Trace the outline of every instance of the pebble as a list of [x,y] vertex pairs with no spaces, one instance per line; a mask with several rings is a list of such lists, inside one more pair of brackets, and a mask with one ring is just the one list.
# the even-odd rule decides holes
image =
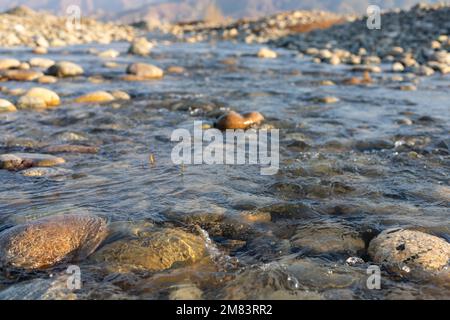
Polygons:
[[267,58],[272,59],[277,58],[277,53],[274,51],[267,48],[262,48],[258,51],[257,56],[260,58]]
[[45,84],[52,84],[58,82],[58,78],[57,78],[53,76],[47,76],[46,75],[39,77],[37,80],[38,83]]
[[5,77],[11,81],[33,81],[43,76],[43,73],[41,72],[30,70],[8,70],[3,73],[4,78]]
[[81,75],[85,72],[84,71],[82,67],[74,63],[65,61],[59,61],[61,62],[56,62],[55,64],[48,68],[46,73],[49,75],[59,77],[72,77]]
[[155,79],[162,78],[164,74],[163,70],[155,66],[150,64],[140,63],[131,63],[127,68],[126,72],[131,75],[135,76],[142,79]]
[[105,220],[99,217],[93,215],[67,214],[47,217],[36,220],[10,228],[0,233],[0,264],[3,268],[22,269],[30,270],[43,269],[50,267],[62,262],[81,261],[91,254],[105,238],[107,234],[107,228]]
[[0,59],[0,70],[4,70],[8,69],[17,68],[19,67],[21,63],[19,60],[15,59]]
[[234,129],[246,129],[254,125],[259,125],[264,119],[263,115],[258,112],[253,112],[247,113],[242,115],[234,111],[232,111],[227,114],[219,118],[216,124],[216,127],[221,130]]
[[182,74],[186,72],[186,71],[183,67],[177,66],[171,66],[167,68],[167,72],[169,73],[176,74]]
[[15,106],[9,101],[4,99],[0,99],[0,113],[7,112],[15,112],[17,110]]
[[150,42],[145,38],[138,38],[133,41],[130,46],[128,52],[131,54],[143,56],[147,56],[150,54],[152,47],[153,49],[153,44]]
[[111,49],[103,51],[99,53],[98,52],[98,57],[103,58],[117,58],[120,54],[117,50]]
[[412,272],[417,271],[439,271],[448,266],[450,255],[450,243],[441,238],[418,231],[398,228],[392,228],[384,231],[371,241],[369,245],[368,252],[372,259],[377,263],[383,264],[390,268],[399,272],[406,267]]
[[112,91],[111,94],[115,99],[120,100],[130,100],[131,98],[128,93],[118,90],[114,90],[116,91]]
[[403,72],[405,68],[404,68],[403,64],[399,62],[395,62],[392,66],[391,68],[393,72]]
[[35,167],[49,167],[65,163],[65,161],[63,158],[57,157],[50,155],[45,154],[19,153],[12,154],[6,154],[0,155],[0,169],[13,170],[21,170],[26,168]]
[[105,91],[94,91],[96,92],[89,93],[79,97],[74,100],[77,103],[99,103],[110,102],[116,99],[115,98],[115,97],[109,93]]
[[43,68],[47,69],[56,63],[52,60],[51,59],[41,58],[33,58],[29,60],[29,62],[30,66],[35,67]]

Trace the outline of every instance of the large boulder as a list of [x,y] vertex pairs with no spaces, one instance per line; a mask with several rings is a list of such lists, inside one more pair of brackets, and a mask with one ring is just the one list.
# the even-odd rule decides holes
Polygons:
[[62,262],[70,262],[83,260],[93,252],[105,238],[107,234],[107,228],[105,220],[93,215],[71,214],[69,215],[51,216],[33,221],[7,229],[0,234],[0,264],[3,268],[22,269],[30,270],[47,268]]

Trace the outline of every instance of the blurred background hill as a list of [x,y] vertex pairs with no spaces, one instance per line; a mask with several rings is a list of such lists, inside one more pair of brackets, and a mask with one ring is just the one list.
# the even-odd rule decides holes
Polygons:
[[206,15],[220,15],[231,18],[255,18],[282,11],[301,9],[311,9],[324,10],[345,13],[364,13],[369,4],[378,4],[382,9],[397,8],[408,8],[419,2],[435,3],[440,1],[430,0],[426,1],[410,0],[283,0],[0,0],[0,7],[3,11],[21,5],[25,5],[33,9],[49,11],[58,14],[63,14],[68,6],[77,5],[81,7],[83,15],[87,15],[106,20],[117,20],[121,22],[128,23],[145,20],[155,20],[168,22],[200,20]]

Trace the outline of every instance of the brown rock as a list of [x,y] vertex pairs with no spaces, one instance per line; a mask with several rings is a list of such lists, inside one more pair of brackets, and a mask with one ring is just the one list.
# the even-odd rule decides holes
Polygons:
[[53,216],[40,219],[10,228],[0,234],[0,266],[8,268],[31,269],[41,269],[53,266],[59,263],[64,262],[78,261],[84,259],[94,251],[107,235],[107,231],[106,222],[101,218],[91,215],[77,215],[67,215]]
[[66,162],[63,158],[55,157],[51,155],[42,154],[20,153],[15,153],[13,154],[6,154],[0,155],[0,169],[15,170],[19,170],[31,167],[48,167],[53,166],[64,163]]
[[127,73],[141,78],[148,79],[155,79],[163,77],[164,73],[163,70],[153,65],[142,63],[134,63],[128,66],[126,71]]
[[227,114],[221,117],[217,122],[216,127],[221,130],[232,129],[246,129],[253,125],[257,125],[261,123],[265,118],[258,112],[252,112],[241,115],[236,112],[232,111]]
[[97,252],[92,256],[93,260],[107,264],[107,268],[115,272],[129,272],[133,270],[161,271],[172,267],[178,263],[191,263],[197,261],[205,255],[205,244],[203,238],[186,232],[180,229],[162,229],[164,230],[144,233],[137,238],[120,240],[107,245]]
[[95,92],[89,93],[80,97],[76,98],[75,101],[77,103],[98,103],[109,102],[115,100],[114,95],[113,97],[110,93],[103,91],[97,91]]

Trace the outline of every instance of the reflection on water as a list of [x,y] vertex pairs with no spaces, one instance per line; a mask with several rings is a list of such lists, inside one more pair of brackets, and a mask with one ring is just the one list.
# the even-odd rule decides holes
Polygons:
[[[80,46],[48,54],[51,59],[73,61],[83,66],[87,73],[84,78],[60,81],[47,86],[61,95],[64,103],[61,107],[45,112],[22,111],[0,115],[0,153],[21,151],[39,152],[42,146],[64,142],[100,146],[99,154],[65,154],[64,174],[51,178],[29,178],[16,172],[0,171],[0,229],[37,217],[65,212],[89,212],[106,217],[113,227],[123,231],[111,233],[108,243],[148,224],[172,227],[198,225],[209,247],[211,257],[196,264],[154,273],[109,273],[89,259],[81,263],[84,286],[75,298],[235,298],[329,299],[344,298],[449,298],[450,289],[448,280],[426,279],[402,280],[383,272],[383,290],[376,291],[366,289],[366,269],[371,262],[366,253],[367,243],[380,231],[392,226],[414,227],[450,240],[449,133],[450,125],[448,77],[438,76],[420,80],[417,91],[400,91],[388,72],[373,76],[374,84],[367,86],[343,86],[342,81],[352,76],[346,67],[314,64],[288,51],[282,51],[279,59],[260,60],[254,57],[257,47],[220,42],[215,44],[184,44],[162,45],[156,48],[150,59],[124,55],[114,60],[120,65],[115,69],[104,67],[101,58],[85,53],[90,46]],[[194,119],[212,123],[227,107],[241,112],[259,111],[265,115],[268,124],[280,129],[280,170],[276,176],[262,176],[256,166],[177,166],[170,163],[171,133],[176,128],[192,128]],[[175,64],[187,70],[181,74],[167,74],[164,79],[147,82],[128,82],[119,80],[127,64],[133,61],[149,62],[165,69]],[[81,105],[68,102],[72,97],[95,90],[122,90],[131,94],[132,100],[101,105]],[[4,278],[0,287],[18,289],[14,292],[33,292],[34,288],[53,287],[48,297],[58,297],[58,284],[42,275],[28,275],[18,283]],[[351,256],[361,256],[366,262],[351,267],[344,262]],[[32,87],[33,83],[3,83],[9,89]],[[338,96],[339,101],[332,104],[319,103],[316,98]],[[15,50],[14,57],[25,61],[32,56],[27,51]],[[100,75],[103,81],[90,83],[86,77]],[[115,49],[126,52],[127,44],[114,44]],[[332,80],[336,85],[321,85],[321,80]],[[154,156],[154,164],[148,161],[150,153]],[[0,56],[11,56],[5,50]]]

